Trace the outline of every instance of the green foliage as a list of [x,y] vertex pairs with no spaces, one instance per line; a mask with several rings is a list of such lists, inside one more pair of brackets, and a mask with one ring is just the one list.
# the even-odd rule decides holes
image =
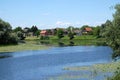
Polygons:
[[69,39],[72,40],[74,37],[74,33],[72,33],[71,30],[68,34]]
[[37,31],[38,31],[38,30],[37,26],[32,26],[30,31],[33,32],[34,37],[35,36]]
[[25,38],[24,34],[20,31],[18,31],[17,34],[18,39],[20,40],[24,40]]
[[67,31],[71,32],[75,29],[74,28],[73,26],[69,26],[67,29]]
[[9,23],[4,21],[1,19],[0,20],[0,31],[9,32],[11,32],[12,28],[10,24]]
[[4,20],[0,19],[0,44],[4,44],[2,45],[7,44],[17,44],[17,37],[13,35],[12,34],[11,30],[12,32],[12,27],[11,26],[8,22],[2,21]]
[[49,40],[49,36],[42,36],[41,35],[40,40]]
[[60,39],[64,37],[63,33],[64,33],[62,29],[58,29],[57,32],[58,39]]
[[87,25],[83,25],[81,28],[81,30],[84,30],[86,27],[90,27]]
[[23,32],[22,28],[18,26],[19,27],[17,27],[12,31],[16,32],[20,31]]
[[93,31],[93,35],[97,37],[98,39],[100,36],[100,27],[98,26],[96,27],[94,27]]
[[37,30],[35,33],[35,34],[38,38],[40,34],[40,30]]
[[105,24],[104,32],[105,31],[103,34],[103,35],[106,39],[106,43],[113,48],[114,52],[113,57],[114,58],[118,56],[120,56],[120,4],[119,4],[115,6],[116,11],[114,15],[113,14],[113,18],[114,18],[112,22],[108,20]]

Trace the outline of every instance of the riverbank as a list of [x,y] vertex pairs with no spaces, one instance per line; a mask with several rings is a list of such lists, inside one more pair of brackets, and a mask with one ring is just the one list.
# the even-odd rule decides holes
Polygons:
[[[71,67],[67,66],[69,67],[64,67],[63,70],[65,71],[69,71],[75,74],[70,75],[72,74],[67,74],[59,75],[54,78],[51,77],[50,79],[54,80],[57,79],[55,80],[63,79],[61,80],[68,79],[78,79],[93,80],[108,80],[108,77],[109,78],[113,76],[115,75],[113,74],[119,73],[120,69],[120,61],[116,62],[112,62],[108,63],[96,64],[88,66],[73,66]],[[110,78],[109,80],[112,80]],[[78,74],[80,75],[77,75]]]
[[70,37],[66,36],[60,40],[57,39],[57,36],[50,36],[50,39],[48,40],[42,40],[38,39],[41,37],[32,36],[34,37],[26,37],[25,42],[26,43],[20,43],[17,45],[6,45],[0,46],[0,52],[14,52],[18,51],[31,50],[39,50],[49,48],[51,46],[76,46],[91,45],[95,45],[99,46],[100,45],[104,45],[104,39],[97,39],[93,36],[89,35],[89,36],[87,35],[83,35],[85,36],[76,36],[73,40],[69,40],[69,38]]
[[29,41],[28,43],[28,41],[25,43],[20,43],[17,45],[8,45],[0,46],[0,52],[14,52],[18,51],[31,50],[37,50],[48,49],[50,47],[47,46],[35,44],[37,43],[33,41]]
[[114,62],[106,63],[96,64],[89,66],[84,66],[80,67],[82,66],[72,67],[65,67],[64,70],[74,71],[85,70],[91,70],[91,69],[97,72],[99,71],[100,72],[114,72],[118,71],[119,68],[120,70],[120,61],[116,62]]

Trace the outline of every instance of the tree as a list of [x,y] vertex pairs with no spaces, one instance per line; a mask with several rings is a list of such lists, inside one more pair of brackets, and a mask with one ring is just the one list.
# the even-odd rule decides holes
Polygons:
[[83,25],[81,28],[81,30],[85,30],[86,27],[90,27],[87,25]]
[[39,37],[40,33],[41,30],[37,30],[35,33],[36,36]]
[[73,32],[74,28],[73,26],[70,26],[66,29],[70,32],[70,31]]
[[70,31],[68,34],[69,39],[72,40],[74,37],[74,33]]
[[37,26],[32,26],[31,28],[31,32],[33,32],[34,37],[35,35],[35,34],[38,30]]
[[11,25],[7,22],[6,22],[1,19],[0,20],[0,44],[17,44],[17,37],[13,35],[12,34],[12,29]]
[[94,27],[93,30],[93,35],[97,37],[98,39],[100,36],[100,26],[96,26],[98,27]]
[[113,18],[114,18],[112,22],[108,21],[105,23],[106,28],[105,26],[105,33],[104,31],[103,35],[106,39],[106,43],[113,48],[114,52],[113,57],[114,58],[118,56],[120,56],[120,4],[117,4],[115,7],[116,11],[114,15],[113,14]]
[[113,16],[114,19],[112,23],[113,23],[113,27],[111,27],[111,31],[113,31],[112,35],[114,36],[113,39],[114,37],[114,42],[113,40],[111,45],[115,48],[113,48],[115,51],[114,55],[113,56],[113,57],[120,56],[120,4],[117,4],[115,7],[116,11],[114,15]]
[[24,34],[20,31],[18,31],[17,34],[18,39],[20,40],[24,40],[25,38]]
[[64,33],[62,29],[58,29],[57,31],[57,35],[59,39],[63,38],[64,37],[63,33]]
[[23,32],[22,28],[18,26],[19,27],[17,27],[12,31],[16,32],[20,31]]

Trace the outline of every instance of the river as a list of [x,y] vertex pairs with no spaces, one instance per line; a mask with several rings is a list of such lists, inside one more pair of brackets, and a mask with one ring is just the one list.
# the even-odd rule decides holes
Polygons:
[[[1,53],[0,56],[8,56],[10,57],[2,58],[0,60],[0,80],[50,80],[51,77],[54,77],[58,75],[67,74],[72,73],[72,72],[64,70],[63,68],[67,66],[86,66],[95,64],[100,63],[107,63],[112,61],[111,57],[112,53],[112,49],[110,47],[104,46],[68,46],[66,47],[53,47],[49,49],[45,50],[38,50],[30,51],[32,50],[26,51],[15,52],[9,53]],[[82,80],[87,80],[85,79],[79,79]],[[71,79],[74,80],[78,80],[76,79]],[[67,80],[66,78],[65,80]]]

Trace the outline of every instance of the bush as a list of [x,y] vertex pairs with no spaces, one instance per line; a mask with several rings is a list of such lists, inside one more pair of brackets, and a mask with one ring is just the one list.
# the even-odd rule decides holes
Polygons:
[[72,40],[74,37],[74,33],[70,32],[68,34],[69,39]]
[[18,36],[19,40],[24,40],[25,38],[24,34],[20,31],[17,32],[17,38]]
[[10,43],[15,44],[19,43],[18,42],[18,39],[16,35],[15,34],[11,34],[10,40],[9,38]]
[[49,40],[49,36],[42,36],[41,35],[40,40]]
[[18,40],[17,42],[17,37],[12,35],[12,31],[11,33],[12,29],[11,25],[7,22],[6,22],[1,19],[0,20],[0,45],[3,44],[1,45],[10,44],[17,44]]

